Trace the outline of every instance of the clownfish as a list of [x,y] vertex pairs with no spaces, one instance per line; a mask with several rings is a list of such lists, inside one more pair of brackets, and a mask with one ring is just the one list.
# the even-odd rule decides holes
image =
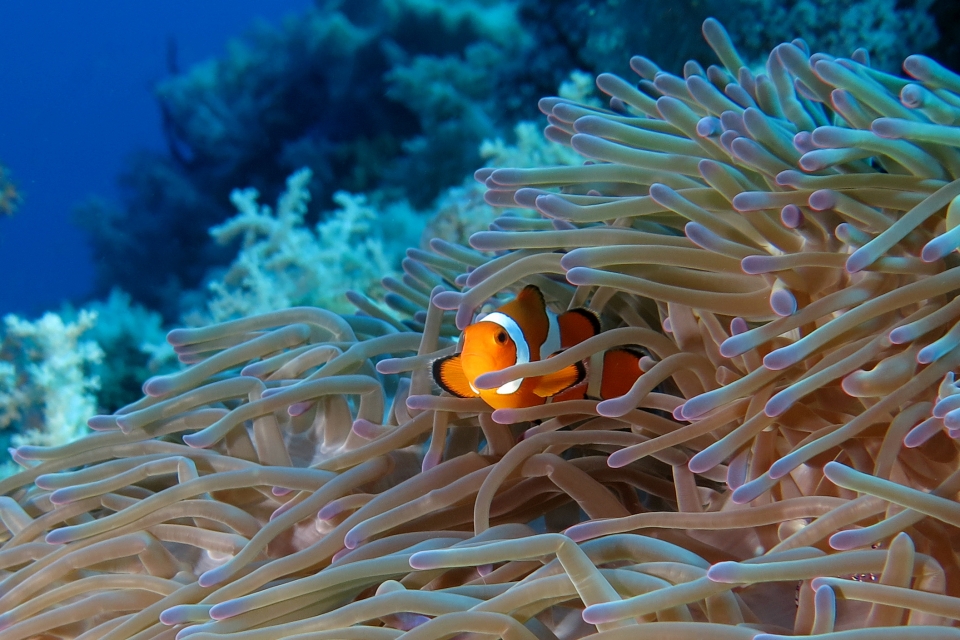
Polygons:
[[[588,371],[585,362],[577,362],[551,374],[514,380],[494,389],[477,389],[475,383],[479,376],[511,366],[536,361],[555,354],[598,334],[601,329],[599,317],[590,309],[576,308],[557,315],[548,310],[540,289],[529,284],[513,299],[465,328],[461,336],[459,352],[434,361],[432,368],[433,379],[440,388],[455,396],[466,398],[481,398],[494,409],[523,408],[541,405],[551,399],[556,401],[588,397]],[[602,357],[602,368],[591,394],[606,399],[623,395],[641,374],[639,359],[645,355],[635,348],[624,347],[607,351]]]

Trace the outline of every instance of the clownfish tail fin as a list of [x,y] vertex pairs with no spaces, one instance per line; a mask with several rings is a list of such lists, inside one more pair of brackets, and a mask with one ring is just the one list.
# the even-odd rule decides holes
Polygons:
[[455,354],[435,360],[432,365],[432,376],[437,385],[443,390],[455,396],[465,398],[474,398],[479,397],[479,393],[474,390],[463,371],[460,354]]

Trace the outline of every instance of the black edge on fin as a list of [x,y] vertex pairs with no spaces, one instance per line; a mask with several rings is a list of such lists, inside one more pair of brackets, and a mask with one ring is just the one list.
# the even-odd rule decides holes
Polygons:
[[537,285],[532,284],[528,284],[518,293],[517,298],[528,295],[535,295],[538,300],[539,304],[542,309],[546,310],[546,304],[545,299],[541,290]]
[[601,333],[601,325],[599,316],[592,310],[585,307],[576,307],[578,308],[570,309],[564,313],[574,313],[583,317],[589,321],[592,326],[594,331],[594,335]]
[[[435,383],[444,391],[454,396],[464,398],[472,398],[479,397],[479,394],[473,394],[465,395],[466,390],[456,390],[452,384],[444,379],[443,369],[445,364],[449,363],[451,365],[459,365],[460,354],[458,353],[452,355],[446,356],[433,361],[431,368],[432,377]],[[463,381],[468,384],[465,375]],[[456,359],[456,364],[452,361]]]

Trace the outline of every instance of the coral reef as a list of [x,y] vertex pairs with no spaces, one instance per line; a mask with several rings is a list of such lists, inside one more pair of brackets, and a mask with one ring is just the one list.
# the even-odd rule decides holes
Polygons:
[[[68,307],[57,313],[50,312],[31,322],[11,314],[4,319],[4,329],[0,334],[0,442],[5,450],[8,445],[62,445],[87,435],[86,421],[92,413],[117,409],[140,397],[142,382],[147,377],[172,370],[177,357],[164,339],[159,315],[131,303],[130,296],[115,289],[105,302],[93,302],[78,310]],[[17,470],[14,465],[6,464],[0,468],[0,478]]]
[[95,394],[100,388],[100,380],[92,370],[103,359],[103,351],[96,342],[80,338],[96,324],[97,313],[83,309],[74,321],[65,320],[61,315],[49,312],[32,323],[11,314],[4,318],[3,340],[0,344],[0,429],[9,429],[11,444],[51,445],[73,441],[87,433],[86,421],[98,408]]
[[[511,92],[500,71],[522,63],[523,51],[533,46],[515,18],[511,3],[498,0],[439,2],[416,0],[385,0],[373,2],[323,2],[279,27],[262,26],[231,46],[226,55],[170,77],[155,88],[169,142],[168,154],[139,153],[120,179],[122,202],[117,204],[94,198],[79,207],[79,215],[94,247],[101,290],[119,286],[139,302],[163,312],[168,321],[179,318],[181,294],[199,287],[210,269],[228,264],[232,251],[213,243],[206,230],[231,216],[228,194],[238,185],[252,186],[271,201],[282,192],[285,176],[306,165],[314,173],[309,187],[321,210],[329,210],[334,191],[365,192],[383,188],[418,208],[425,208],[444,187],[458,183],[479,164],[477,146],[485,138],[506,134],[520,115],[533,116],[533,100],[512,103],[501,98]],[[538,95],[557,86],[549,83],[538,90]],[[131,246],[146,247],[145,251],[130,252]]]
[[[114,288],[105,301],[93,301],[83,306],[78,313],[96,313],[96,321],[83,335],[84,339],[97,344],[104,355],[92,366],[92,374],[96,376],[100,383],[96,396],[96,404],[100,411],[112,411],[132,402],[142,395],[142,381],[151,376],[168,372],[176,368],[176,355],[166,340],[160,315],[134,303],[129,294]],[[60,314],[72,322],[75,314],[69,309]]]
[[[408,252],[402,279],[385,278],[387,312],[355,293],[359,316],[300,306],[167,335],[186,369],[147,380],[143,398],[115,413],[90,419],[96,434],[56,447],[19,446],[13,455],[24,471],[0,483],[0,633],[5,638],[245,638],[429,639],[494,636],[508,640],[774,638],[960,638],[960,447],[960,388],[952,373],[960,364],[960,232],[960,78],[922,55],[906,58],[906,79],[871,68],[861,52],[848,59],[808,53],[802,40],[776,46],[761,73],[751,72],[719,23],[708,19],[702,31],[722,65],[685,64],[682,77],[661,71],[647,58],[630,59],[640,87],[611,74],[596,78],[610,108],[547,97],[539,103],[550,122],[544,134],[589,159],[581,166],[481,169],[488,204],[537,212],[501,217],[463,246],[441,240]],[[492,389],[518,377],[543,375],[621,345],[645,348],[639,380],[623,397],[492,411],[483,401],[438,395],[429,378],[430,361],[455,351],[458,330],[529,282],[538,285],[555,311],[586,304],[600,315],[605,331],[554,357],[482,375],[475,384]],[[251,223],[263,217],[248,194]]]
[[287,189],[278,200],[276,213],[268,206],[257,204],[258,192],[252,188],[234,191],[231,198],[239,213],[209,232],[219,244],[225,245],[242,237],[240,252],[223,276],[208,283],[210,294],[204,311],[187,315],[192,324],[218,322],[293,306],[312,305],[343,313],[354,309],[344,296],[348,289],[370,295],[380,282],[399,263],[403,248],[416,243],[422,222],[407,206],[395,205],[379,212],[368,205],[364,196],[340,192],[334,195],[334,201],[341,207],[316,225],[315,232],[303,226],[310,195],[308,188],[312,174],[309,169],[302,169],[288,177]]
[[442,191],[480,164],[477,145],[486,138],[507,137],[518,120],[532,118],[535,100],[561,83],[572,70],[629,72],[621,51],[656,50],[663,67],[678,73],[684,60],[707,53],[693,28],[712,10],[723,11],[737,28],[733,38],[745,46],[751,62],[783,39],[800,34],[818,49],[845,56],[858,44],[866,46],[881,70],[894,65],[906,54],[937,42],[928,0],[906,3],[882,0],[835,3],[824,0],[651,3],[606,0],[594,2],[378,0],[359,2],[325,0],[279,27],[261,26],[230,46],[225,55],[180,72],[176,67],[155,89],[168,141],[168,153],[138,153],[120,178],[121,203],[91,198],[78,209],[95,251],[100,294],[120,286],[138,302],[161,311],[168,322],[180,318],[182,296],[199,288],[211,270],[228,264],[232,252],[211,242],[206,230],[231,216],[228,195],[236,185],[249,185],[271,200],[280,194],[285,176],[306,165],[314,172],[309,187],[322,212],[331,209],[334,192],[370,193],[376,190],[419,209],[427,208]]
[[855,48],[863,48],[869,53],[873,67],[889,72],[898,70],[901,61],[909,54],[930,49],[937,43],[939,34],[931,10],[934,0],[858,0],[840,3],[827,0],[740,0],[731,7],[729,24],[737,27],[730,32],[734,41],[746,51],[763,51],[796,37],[803,39],[813,50],[840,56],[849,55]]

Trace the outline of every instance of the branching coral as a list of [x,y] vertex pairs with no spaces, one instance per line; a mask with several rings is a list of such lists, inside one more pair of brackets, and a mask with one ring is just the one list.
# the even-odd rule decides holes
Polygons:
[[[315,305],[339,312],[349,311],[350,305],[343,297],[348,289],[368,294],[399,262],[399,250],[393,246],[413,243],[417,236],[409,230],[419,224],[416,214],[402,203],[388,208],[380,214],[366,203],[365,196],[339,192],[333,197],[340,208],[311,230],[303,224],[311,193],[306,189],[312,174],[309,169],[302,169],[288,178],[286,191],[279,198],[275,212],[268,206],[259,204],[257,189],[235,190],[231,196],[239,214],[210,230],[211,234],[219,244],[225,245],[241,238],[240,252],[223,276],[207,284],[212,294],[206,304],[207,314],[199,314],[204,320],[216,322],[291,306]],[[392,223],[389,233],[379,231],[377,219]]]
[[874,66],[887,71],[897,68],[903,57],[914,51],[927,50],[938,41],[937,27],[931,14],[932,0],[857,0],[839,3],[826,0],[792,0],[785,2],[772,2],[768,0],[742,0],[732,7],[729,24],[737,26],[732,33],[747,51],[762,51],[786,39],[801,37],[817,50],[841,55],[860,46],[869,51]]
[[[144,399],[89,424],[100,433],[58,448],[19,446],[14,455],[26,470],[0,484],[0,520],[6,528],[0,554],[0,638],[403,638],[498,637],[510,640],[677,638],[960,638],[958,397],[953,371],[960,363],[957,246],[960,78],[921,56],[906,59],[911,81],[874,71],[864,61],[809,54],[799,41],[775,48],[762,75],[747,71],[719,23],[709,20],[703,30],[723,66],[686,65],[684,78],[662,73],[645,57],[631,60],[641,90],[610,74],[597,77],[611,109],[546,98],[547,134],[591,159],[580,167],[480,170],[490,204],[536,210],[541,218],[503,217],[465,247],[437,240],[428,251],[410,250],[403,279],[385,279],[390,314],[352,294],[367,315],[343,316],[315,308],[293,308],[197,329],[174,330],[167,338],[189,368],[146,381]],[[552,358],[493,372],[475,382],[490,389],[517,377],[541,375],[623,344],[644,348],[639,381],[623,397],[493,411],[481,401],[432,394],[428,363],[456,349],[452,338],[481,311],[527,282],[537,284],[556,310],[586,304],[601,314],[606,331]]]
[[97,410],[96,394],[101,382],[92,370],[102,359],[104,353],[95,341],[80,338],[98,321],[96,312],[83,310],[72,323],[55,313],[47,313],[33,323],[11,314],[4,318],[5,330],[0,346],[0,427],[18,430],[11,440],[13,444],[46,445],[67,442],[81,437],[87,432],[86,419]]

